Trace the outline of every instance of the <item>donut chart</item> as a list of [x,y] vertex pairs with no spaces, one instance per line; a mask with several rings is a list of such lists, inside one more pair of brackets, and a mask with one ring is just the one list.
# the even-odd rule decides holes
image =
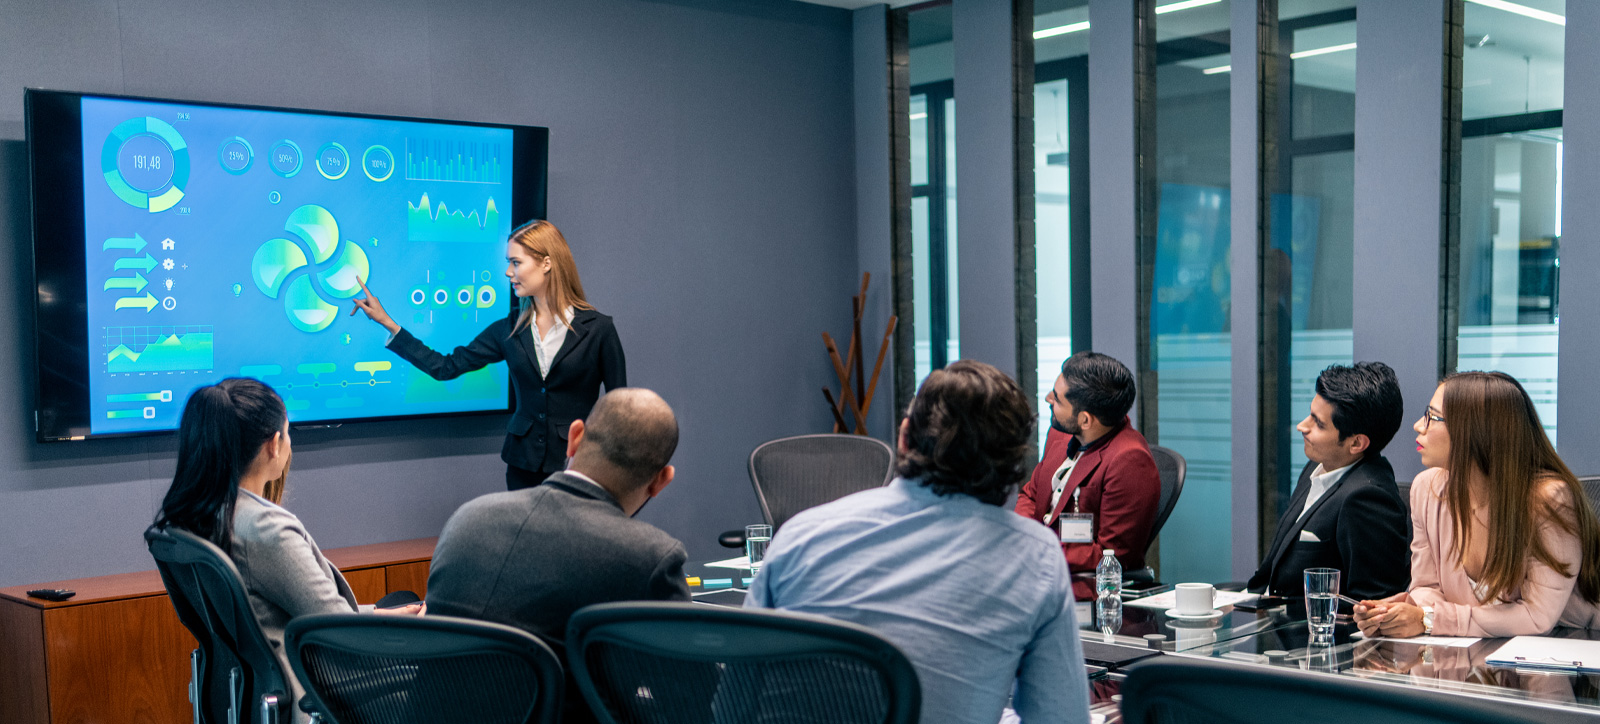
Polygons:
[[154,117],[131,118],[116,126],[108,136],[102,148],[101,169],[109,188],[116,196],[129,205],[156,213],[172,208],[183,198],[190,173],[190,156],[186,141],[169,123]]

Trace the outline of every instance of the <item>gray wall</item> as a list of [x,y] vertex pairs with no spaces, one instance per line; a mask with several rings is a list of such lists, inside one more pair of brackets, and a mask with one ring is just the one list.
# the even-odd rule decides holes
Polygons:
[[[1600,196],[1600,104],[1600,93],[1592,84],[1579,81],[1567,85],[1565,92],[1564,131],[1563,236],[1561,240],[1561,332],[1559,340],[1561,400],[1558,407],[1559,451],[1566,463],[1579,475],[1600,474],[1600,447],[1594,443],[1600,436],[1600,385],[1592,384],[1593,360],[1600,358],[1600,287],[1592,283],[1600,267],[1600,205],[1593,201]],[[1565,64],[1567,77],[1575,79],[1591,78],[1600,68],[1600,47],[1589,41],[1600,26],[1600,3],[1575,2],[1569,4]]]
[[[1356,125],[1353,308],[1355,361],[1383,361],[1395,369],[1404,398],[1408,424],[1426,407],[1439,378],[1439,308],[1442,122],[1444,108],[1442,2],[1398,3],[1372,0],[1359,3]],[[1385,449],[1398,480],[1408,480],[1422,471],[1413,436],[1405,424]]]
[[[630,382],[659,390],[678,412],[682,430],[677,480],[642,516],[686,541],[692,557],[722,556],[714,535],[760,518],[744,467],[753,446],[773,437],[829,430],[831,421],[818,390],[834,377],[818,334],[848,338],[849,301],[858,278],[851,14],[843,10],[776,0],[518,0],[189,3],[172,0],[0,1],[0,258],[12,268],[0,299],[0,424],[0,587],[151,568],[139,534],[154,514],[174,468],[172,437],[40,445],[31,441],[33,339],[27,178],[21,119],[24,86],[547,126],[551,129],[549,214],[571,241],[592,302],[615,317],[630,361]],[[325,548],[434,535],[464,500],[503,488],[502,416],[409,423],[372,423],[295,434],[296,457],[288,502]]]

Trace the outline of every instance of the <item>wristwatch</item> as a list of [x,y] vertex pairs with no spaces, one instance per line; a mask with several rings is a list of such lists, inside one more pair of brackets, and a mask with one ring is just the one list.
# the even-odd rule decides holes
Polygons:
[[1431,635],[1433,631],[1435,619],[1435,612],[1433,607],[1424,605],[1420,607],[1423,614],[1424,635]]

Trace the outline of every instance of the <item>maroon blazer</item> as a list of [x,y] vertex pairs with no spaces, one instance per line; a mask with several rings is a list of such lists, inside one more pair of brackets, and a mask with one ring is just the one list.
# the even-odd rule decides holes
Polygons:
[[[1116,429],[1085,447],[1052,514],[1050,527],[1059,534],[1058,516],[1064,511],[1071,512],[1073,490],[1079,490],[1079,511],[1094,514],[1094,542],[1061,544],[1071,572],[1094,571],[1105,549],[1113,549],[1126,572],[1144,567],[1160,499],[1160,477],[1145,438],[1130,425],[1126,417]],[[1078,445],[1075,437],[1050,429],[1044,453],[1029,482],[1020,491],[1015,509],[1018,514],[1042,523],[1052,494],[1051,477]]]

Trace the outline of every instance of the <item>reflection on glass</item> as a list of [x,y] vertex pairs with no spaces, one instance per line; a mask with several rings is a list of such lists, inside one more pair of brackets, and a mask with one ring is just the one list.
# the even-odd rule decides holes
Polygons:
[[[1071,259],[1074,243],[1087,245],[1087,188],[1088,158],[1086,128],[1087,113],[1088,0],[1051,0],[1035,3],[1034,86],[1036,355],[1037,369],[1038,446],[1042,452],[1049,429],[1050,409],[1044,398],[1054,384],[1063,361],[1072,354],[1073,274]],[[1081,196],[1074,198],[1073,184],[1077,183]],[[1074,206],[1082,218],[1074,218]]]
[[1547,12],[1549,16],[1533,17],[1478,3],[1466,3],[1464,22],[1465,47],[1463,57],[1463,118],[1467,120],[1544,111],[1563,108],[1565,25],[1553,21],[1566,15],[1566,0],[1518,0],[1519,4]]
[[1157,400],[1156,425],[1143,424],[1147,436],[1184,456],[1188,465],[1183,504],[1175,509],[1162,530],[1159,556],[1162,580],[1221,581],[1230,579],[1232,512],[1231,460],[1230,83],[1228,72],[1230,1],[1157,15],[1156,177],[1159,184],[1156,225],[1155,262],[1149,329],[1155,386],[1138,391]]
[[1071,194],[1070,129],[1068,79],[1062,79],[1035,84],[1035,142],[1036,253],[1037,395],[1039,402],[1038,446],[1042,451],[1049,428],[1050,407],[1044,400],[1059,373],[1060,365],[1071,353]]
[[1271,237],[1263,275],[1276,275],[1277,298],[1262,301],[1276,306],[1277,329],[1262,332],[1288,338],[1287,354],[1262,364],[1278,366],[1278,378],[1285,381],[1277,391],[1278,515],[1307,461],[1295,424],[1307,414],[1317,375],[1329,365],[1353,363],[1354,110],[1355,106],[1356,22],[1353,2],[1284,1],[1280,6],[1279,53],[1282,72],[1280,127],[1279,186],[1273,193],[1270,214]]
[[907,16],[910,92],[913,263],[914,365],[917,386],[930,371],[958,358],[959,334],[956,240],[952,8],[947,4],[913,10]]
[[[1564,28],[1559,24],[1469,2],[1466,7],[1465,26],[1460,251],[1460,317],[1457,370],[1501,370],[1521,380],[1531,396],[1553,444],[1557,437],[1557,347],[1559,336],[1559,266],[1563,136],[1559,114],[1543,113],[1563,107]],[[1525,3],[1559,17],[1565,14],[1565,0]],[[1473,120],[1493,116],[1493,122]]]

